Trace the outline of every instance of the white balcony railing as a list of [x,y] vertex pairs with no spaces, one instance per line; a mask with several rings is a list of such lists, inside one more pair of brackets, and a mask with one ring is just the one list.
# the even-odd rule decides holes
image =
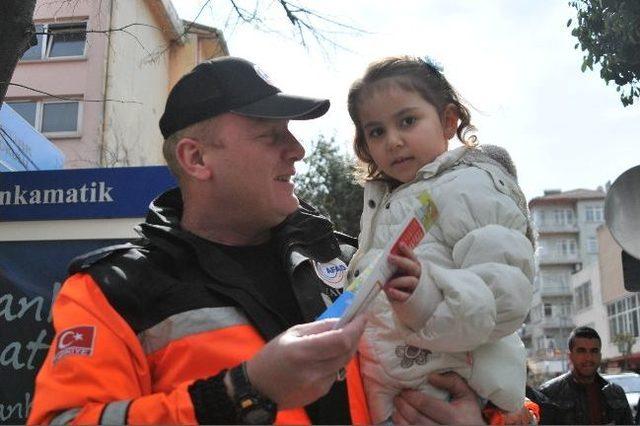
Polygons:
[[538,259],[540,264],[557,264],[576,263],[580,263],[580,259],[578,254],[573,254],[551,253],[544,253],[539,255]]
[[561,224],[553,223],[542,223],[540,224],[536,223],[536,228],[539,233],[568,233],[579,232],[578,224],[574,223]]
[[567,284],[543,284],[541,287],[541,296],[564,296],[572,294],[570,286]]

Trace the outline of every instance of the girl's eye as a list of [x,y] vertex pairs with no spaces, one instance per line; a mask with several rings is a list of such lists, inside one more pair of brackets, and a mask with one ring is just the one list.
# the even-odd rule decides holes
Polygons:
[[368,136],[371,138],[375,138],[380,136],[383,134],[383,130],[380,128],[374,128],[370,130]]
[[404,127],[408,127],[412,125],[416,122],[416,117],[411,116],[407,116],[401,120],[401,126]]

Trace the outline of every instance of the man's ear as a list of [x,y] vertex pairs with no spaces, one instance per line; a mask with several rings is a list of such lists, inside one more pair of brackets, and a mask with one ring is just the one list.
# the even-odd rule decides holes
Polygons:
[[443,131],[444,135],[447,140],[452,139],[456,134],[458,123],[459,117],[457,108],[454,104],[450,103],[445,108],[442,115],[442,123]]
[[212,178],[212,172],[209,165],[204,160],[204,145],[199,141],[189,138],[182,138],[176,145],[176,159],[180,166],[183,170],[185,175],[192,177],[199,180],[206,180]]

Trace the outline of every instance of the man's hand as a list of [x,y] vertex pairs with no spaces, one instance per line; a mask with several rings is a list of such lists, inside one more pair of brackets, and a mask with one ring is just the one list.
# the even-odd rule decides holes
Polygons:
[[415,425],[451,424],[472,425],[485,424],[479,404],[477,395],[457,373],[445,373],[443,374],[433,374],[429,376],[429,383],[436,387],[446,391],[451,395],[451,401],[447,402],[414,390],[404,390],[395,400],[395,411],[392,418],[394,424],[405,425]]
[[394,302],[401,303],[406,301],[413,293],[418,284],[421,273],[421,266],[412,249],[402,242],[399,246],[400,251],[400,255],[391,254],[388,258],[389,262],[397,267],[397,273],[382,287],[385,293],[390,302]]
[[278,404],[279,409],[301,407],[313,402],[328,392],[335,381],[339,370],[345,366],[355,354],[360,337],[364,331],[365,321],[364,317],[357,317],[343,328],[335,330],[331,329],[338,320],[334,319],[320,321],[294,326],[271,341],[247,363],[247,373],[252,384],[258,391]]

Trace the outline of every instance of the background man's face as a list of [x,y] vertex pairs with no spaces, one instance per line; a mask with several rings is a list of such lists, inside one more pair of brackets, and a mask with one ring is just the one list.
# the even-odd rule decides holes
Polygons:
[[594,338],[588,338],[576,337],[574,341],[573,349],[568,353],[572,364],[572,370],[577,379],[586,379],[594,377],[601,361],[601,344],[599,340]]

